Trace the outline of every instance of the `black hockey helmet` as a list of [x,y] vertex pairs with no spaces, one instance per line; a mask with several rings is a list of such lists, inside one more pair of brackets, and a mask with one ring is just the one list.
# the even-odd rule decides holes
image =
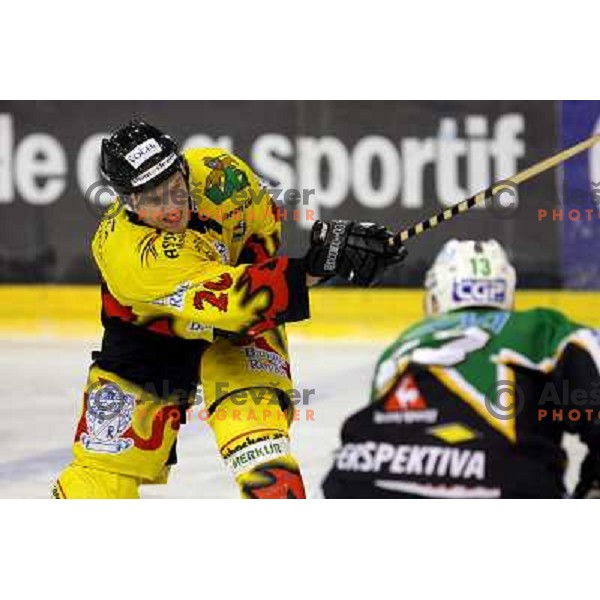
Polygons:
[[119,129],[108,138],[102,140],[100,169],[103,176],[119,195],[127,195],[157,186],[178,170],[186,172],[184,161],[180,154],[179,147],[175,140],[155,127],[138,118],[134,118],[125,126]]

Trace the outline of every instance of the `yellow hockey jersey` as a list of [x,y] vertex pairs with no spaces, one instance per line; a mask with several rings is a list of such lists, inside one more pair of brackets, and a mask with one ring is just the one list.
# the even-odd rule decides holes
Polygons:
[[279,245],[281,228],[271,199],[254,174],[243,161],[220,148],[189,149],[184,154],[189,170],[190,193],[196,208],[184,233],[170,233],[147,226],[131,213],[123,209],[115,218],[103,220],[92,241],[93,254],[104,281],[103,306],[106,317],[116,317],[156,332],[188,339],[214,340],[214,328],[226,331],[254,335],[288,321],[300,320],[308,316],[308,301],[303,264],[298,260],[274,256]]
[[[275,255],[279,245],[281,228],[272,200],[250,168],[239,158],[220,148],[187,149],[183,154],[189,170],[188,182],[193,209],[188,227],[184,233],[167,232],[147,226],[132,212],[125,210],[101,222],[92,242],[92,252],[102,277],[102,319],[105,330],[102,347],[93,357],[99,366],[137,383],[153,382],[160,395],[168,395],[175,388],[192,389],[197,382],[200,358],[211,342],[229,337],[251,339],[271,340],[269,347],[288,360],[283,323],[307,319],[309,312],[305,267],[302,260]],[[218,378],[219,369],[215,367],[213,378]],[[215,365],[220,360],[215,351]]]

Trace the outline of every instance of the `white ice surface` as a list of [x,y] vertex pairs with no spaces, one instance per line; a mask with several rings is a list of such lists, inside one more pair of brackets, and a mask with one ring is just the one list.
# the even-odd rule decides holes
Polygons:
[[[97,347],[96,341],[38,339],[20,341],[0,340],[0,498],[48,498],[52,478],[70,459],[70,449],[91,351]],[[316,389],[308,407],[314,411],[314,421],[306,421],[305,407],[299,405],[301,419],[293,425],[292,446],[302,468],[309,496],[318,495],[319,484],[331,463],[331,456],[338,443],[340,426],[345,417],[366,402],[372,369],[384,344],[365,341],[325,341],[321,342],[292,339],[290,347],[296,388]],[[179,464],[173,470],[168,485],[141,487],[143,498],[237,498],[237,488],[218,456],[212,434],[207,424],[196,418],[182,428],[178,444]],[[567,439],[567,448],[572,459],[567,477],[568,484],[572,486],[584,448],[574,437]]]

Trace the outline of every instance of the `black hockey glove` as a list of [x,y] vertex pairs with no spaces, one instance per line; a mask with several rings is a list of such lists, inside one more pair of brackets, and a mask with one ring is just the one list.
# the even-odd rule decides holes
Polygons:
[[311,234],[311,245],[306,257],[308,274],[317,277],[328,277],[338,275],[353,283],[363,286],[370,286],[388,268],[401,262],[407,254],[406,249],[400,244],[390,244],[393,234],[383,226],[372,223],[363,223],[343,220],[315,221]]

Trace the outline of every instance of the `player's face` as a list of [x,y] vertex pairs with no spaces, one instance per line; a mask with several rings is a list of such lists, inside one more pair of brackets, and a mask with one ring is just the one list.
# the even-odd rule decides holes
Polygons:
[[134,195],[134,207],[140,218],[147,224],[156,228],[175,233],[181,233],[186,229],[189,219],[189,190],[184,176],[181,172],[177,172],[164,182],[155,188]]

